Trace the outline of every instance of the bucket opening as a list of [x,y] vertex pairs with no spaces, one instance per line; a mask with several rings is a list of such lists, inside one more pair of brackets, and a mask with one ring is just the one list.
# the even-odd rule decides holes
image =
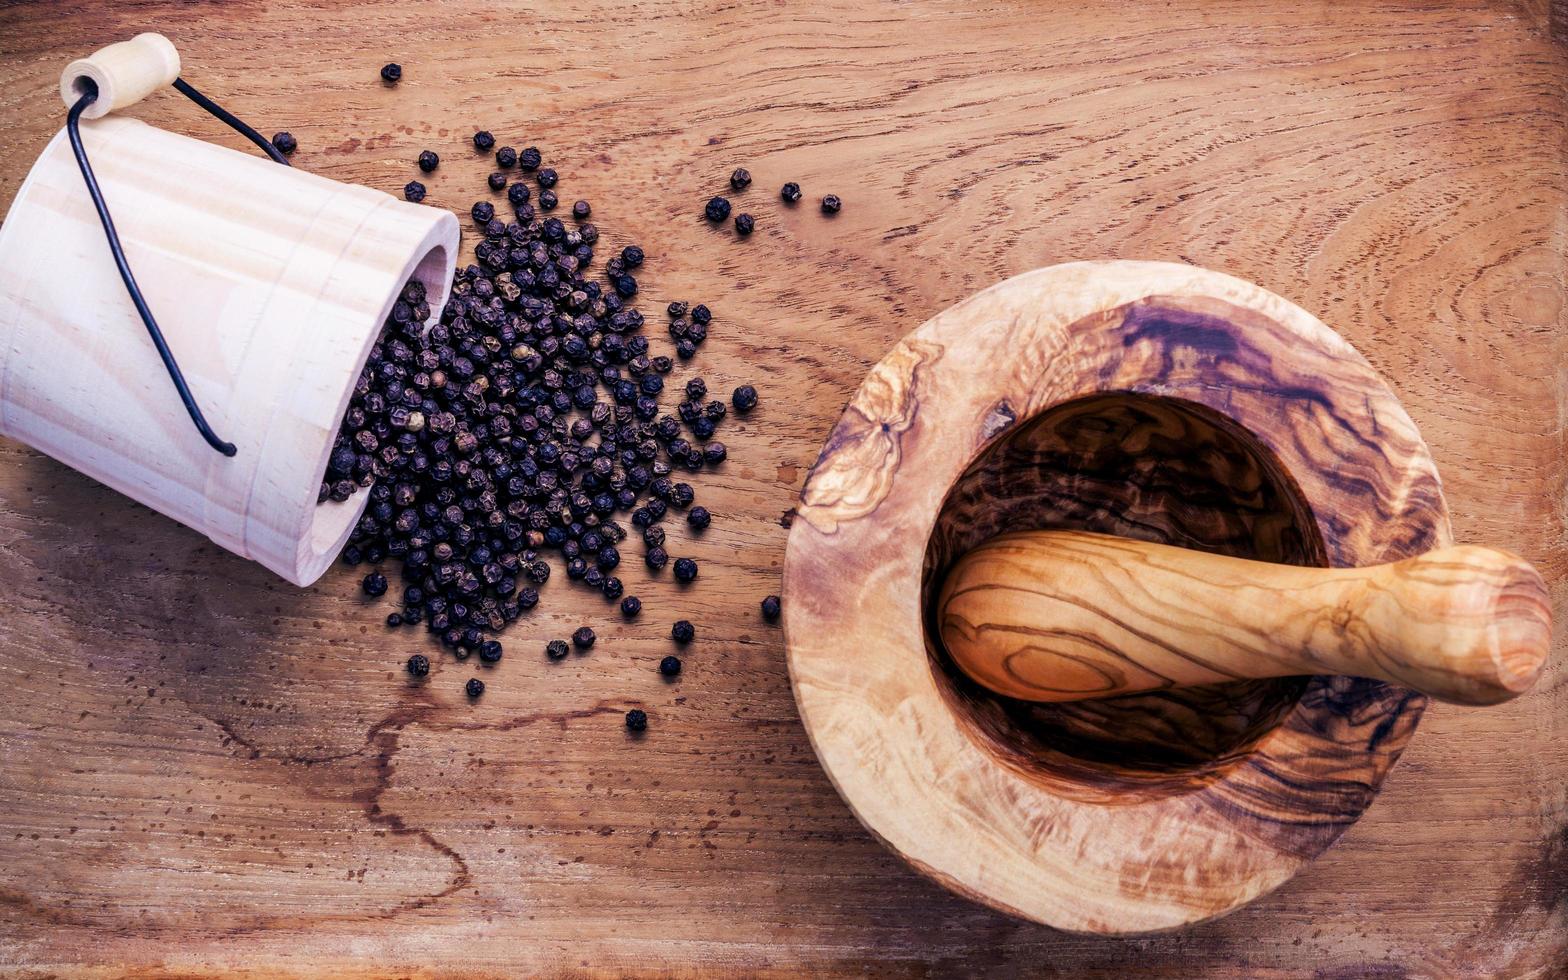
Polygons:
[[[307,583],[317,577],[342,550],[369,501],[369,488],[363,488],[345,501],[326,501],[314,507],[310,525],[301,544],[305,556],[301,564]],[[334,428],[347,408],[353,386],[361,371],[404,284],[410,279],[416,279],[425,286],[431,309],[431,317],[427,324],[436,322],[445,303],[449,284],[445,278],[451,264],[445,244],[437,244],[424,254],[409,272],[405,272],[383,303],[370,336],[351,371],[345,375],[344,387],[334,419]],[[315,468],[316,478],[310,489],[313,495],[325,475],[327,463],[336,434],[335,427]]]

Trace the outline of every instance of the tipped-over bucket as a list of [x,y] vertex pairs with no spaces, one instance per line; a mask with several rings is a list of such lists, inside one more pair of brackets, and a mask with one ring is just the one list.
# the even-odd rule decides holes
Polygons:
[[457,252],[459,228],[453,215],[113,115],[81,123],[82,137],[135,275],[197,400],[215,429],[239,447],[232,459],[213,451],[194,428],[121,280],[64,132],[57,134],[31,169],[0,229],[0,434],[18,439],[303,586],[319,578],[342,547],[367,503],[368,493],[317,506],[319,484],[352,387],[404,282],[421,279],[434,312],[444,304]]

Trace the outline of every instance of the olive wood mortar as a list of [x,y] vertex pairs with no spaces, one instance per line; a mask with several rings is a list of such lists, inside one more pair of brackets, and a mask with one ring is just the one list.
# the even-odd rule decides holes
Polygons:
[[1462,545],[1375,567],[1325,570],[1257,562],[1086,532],[1038,531],[1001,535],[965,555],[947,576],[937,604],[944,647],[964,672],[993,691],[1016,698],[1051,701],[1114,696],[1169,687],[1314,673],[1349,674],[1400,683],[1442,700],[1471,705],[1493,704],[1516,697],[1534,685],[1548,656],[1551,634],[1550,600],[1542,576],[1521,557],[1496,549]]
[[1445,502],[1428,449],[1393,393],[1359,354],[1319,320],[1278,296],[1227,275],[1177,264],[1115,261],[1065,264],[1035,271],[990,288],[941,313],[904,339],[871,371],[834,428],[801,493],[784,567],[786,654],[799,712],[823,767],[852,810],[876,836],[919,871],[978,902],[1063,929],[1104,934],[1166,929],[1227,912],[1285,882],[1340,836],[1367,808],[1419,722],[1427,697],[1401,684],[1337,672],[1166,689],[1121,697],[1044,703],[1003,696],[967,677],[942,646],[936,615],[938,589],[958,558],[1004,531],[1080,530],[1277,564],[1351,569],[1403,560],[1452,544]]

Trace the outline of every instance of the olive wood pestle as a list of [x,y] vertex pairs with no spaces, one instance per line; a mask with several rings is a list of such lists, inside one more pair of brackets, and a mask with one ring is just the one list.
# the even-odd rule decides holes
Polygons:
[[1001,694],[1037,702],[1101,698],[1172,687],[1294,675],[1341,674],[1382,679],[1419,690],[1444,701],[1477,705],[1503,702],[1528,690],[1540,674],[1551,641],[1550,605],[1543,579],[1531,565],[1509,552],[1476,546],[1455,546],[1375,567],[1332,569],[1271,564],[1093,533],[1063,531],[1007,533],[984,543],[958,560],[943,584],[936,609],[941,637],[951,657],[973,680]]

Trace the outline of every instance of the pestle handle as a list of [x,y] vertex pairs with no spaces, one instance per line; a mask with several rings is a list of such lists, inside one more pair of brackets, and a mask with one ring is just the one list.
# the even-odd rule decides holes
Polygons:
[[963,556],[944,581],[936,609],[940,634],[949,653],[970,678],[999,693],[1026,700],[1057,701],[1107,697],[1162,688],[1305,674],[1346,674],[1387,680],[1460,704],[1493,704],[1520,695],[1534,684],[1548,654],[1551,628],[1549,599],[1540,573],[1518,556],[1492,548],[1457,545],[1396,563],[1364,568],[1330,569],[1277,565],[1085,532],[1033,531],[1000,535]]
[[158,89],[172,84],[180,72],[180,58],[173,44],[161,34],[146,32],[127,40],[105,46],[87,57],[72,61],[62,73],[60,86],[61,98],[69,109],[83,94],[82,78],[91,79],[98,89],[98,98],[81,113],[84,118],[98,118],[136,103]]

